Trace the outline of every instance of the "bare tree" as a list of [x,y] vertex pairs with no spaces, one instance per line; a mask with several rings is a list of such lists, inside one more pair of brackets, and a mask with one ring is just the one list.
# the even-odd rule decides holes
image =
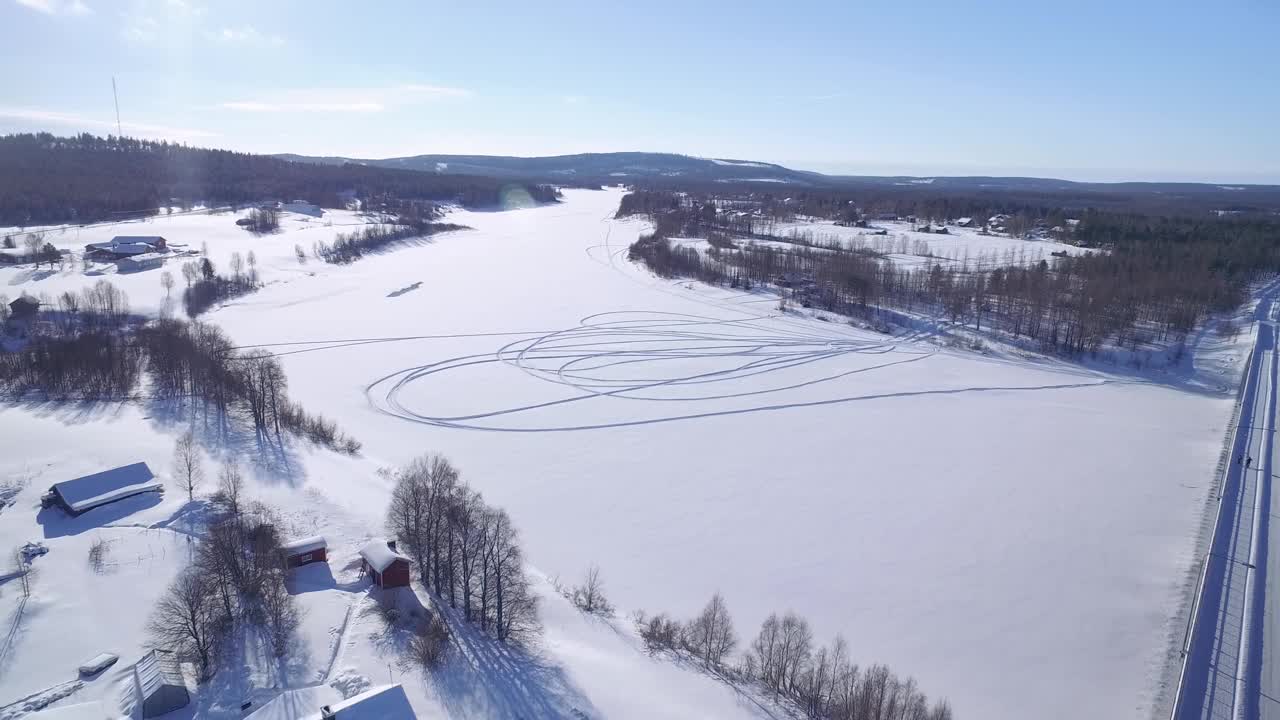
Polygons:
[[200,276],[200,272],[198,264],[193,261],[187,261],[181,267],[181,272],[189,288]]
[[233,459],[224,463],[219,473],[219,482],[218,499],[232,516],[240,516],[243,511],[243,477],[237,462]]
[[582,584],[573,589],[573,600],[580,609],[587,612],[607,614],[613,610],[605,595],[604,584],[599,567],[593,564],[587,570]]
[[160,598],[153,612],[149,627],[150,633],[158,645],[178,652],[197,661],[201,680],[208,679],[213,670],[220,632],[214,588],[205,574],[197,565],[183,571]]
[[688,649],[703,661],[708,667],[718,667],[737,644],[737,639],[729,612],[722,595],[717,592],[698,616],[687,624],[684,631],[684,640]]
[[175,283],[172,273],[166,270],[161,273],[160,279],[162,287],[166,290],[166,297],[170,296]]
[[275,657],[284,657],[300,623],[301,615],[293,596],[287,591],[283,569],[277,567],[269,568],[261,582],[257,600]]
[[189,430],[180,436],[175,445],[174,456],[175,476],[178,480],[181,487],[188,492],[189,501],[194,500],[194,492],[204,478],[204,471],[199,449],[196,443],[193,431]]

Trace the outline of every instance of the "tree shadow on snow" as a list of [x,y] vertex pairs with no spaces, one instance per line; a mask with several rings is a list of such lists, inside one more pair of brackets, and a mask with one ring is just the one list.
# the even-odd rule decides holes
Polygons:
[[261,481],[299,487],[306,479],[305,465],[300,461],[297,444],[309,441],[300,439],[287,432],[283,433],[283,443],[277,443],[274,435],[264,436],[257,433],[242,412],[229,410],[225,422],[220,422],[212,408],[207,413],[198,403],[166,400],[150,400],[146,405],[147,416],[154,426],[175,432],[181,432],[190,429],[198,441],[214,458],[240,461]]
[[589,699],[572,681],[565,670],[531,648],[501,642],[481,632],[478,626],[463,620],[459,611],[443,608],[443,614],[448,618],[452,645],[449,656],[443,666],[427,675],[426,681],[434,687],[449,715],[461,717],[473,716],[535,718],[598,717],[599,713]]
[[78,516],[72,516],[59,507],[42,508],[37,514],[36,521],[42,527],[45,539],[77,535],[112,524],[133,514],[160,504],[163,498],[160,492],[147,492],[93,508]]

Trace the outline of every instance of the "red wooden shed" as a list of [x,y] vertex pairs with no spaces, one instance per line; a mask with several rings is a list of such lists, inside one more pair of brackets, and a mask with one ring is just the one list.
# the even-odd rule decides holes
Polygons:
[[362,569],[370,574],[373,584],[382,588],[402,587],[410,585],[410,564],[409,559],[395,551],[390,542],[383,540],[373,540],[362,548],[359,553],[362,559]]
[[291,568],[315,562],[327,562],[327,544],[323,536],[314,536],[290,541],[282,545],[282,549],[287,567]]

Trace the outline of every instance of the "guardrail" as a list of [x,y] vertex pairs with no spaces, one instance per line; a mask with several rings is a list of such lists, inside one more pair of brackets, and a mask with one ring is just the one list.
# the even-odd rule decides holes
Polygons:
[[1224,448],[1225,464],[1219,460],[1221,479],[1218,489],[1217,508],[1208,546],[1201,563],[1201,569],[1180,652],[1182,661],[1170,714],[1171,720],[1176,720],[1180,705],[1191,646],[1199,620],[1200,607],[1205,587],[1209,562],[1215,553],[1221,521],[1225,489],[1230,476],[1232,461],[1239,438],[1239,430],[1246,421],[1241,416],[1244,398],[1248,396],[1250,384],[1256,385],[1254,370],[1257,354],[1256,327],[1255,329],[1255,343],[1249,354],[1244,371],[1244,380],[1240,386],[1233,411],[1230,441]]

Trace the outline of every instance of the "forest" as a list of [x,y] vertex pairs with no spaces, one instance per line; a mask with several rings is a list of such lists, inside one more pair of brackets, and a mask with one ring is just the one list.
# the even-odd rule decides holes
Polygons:
[[[967,259],[932,258],[922,264],[898,264],[871,245],[816,246],[765,232],[767,211],[751,222],[722,220],[714,200],[647,193],[624,201],[619,213],[638,212],[653,218],[656,230],[632,245],[630,253],[662,276],[692,276],[707,282],[738,287],[774,284],[796,303],[878,322],[892,321],[896,313],[924,314],[1032,340],[1046,349],[1073,355],[1096,352],[1108,343],[1137,350],[1152,343],[1179,342],[1209,314],[1235,308],[1246,299],[1249,283],[1280,272],[1280,222],[1270,218],[1154,216],[1093,210],[1081,212],[1071,240],[1096,252],[1044,259],[1034,263],[976,264]],[[668,237],[711,237],[713,246],[705,253],[669,244]],[[751,243],[752,238],[778,240],[789,245]]]
[[[172,143],[84,134],[68,138],[43,133],[0,136],[0,225],[24,226],[70,222],[89,222],[154,213],[161,207],[188,207],[195,204],[232,205],[272,199],[284,200],[303,199],[328,208],[343,208],[350,199],[360,199],[368,209],[408,200],[456,203],[469,207],[493,207],[499,204],[501,191],[512,183],[490,178],[409,171],[353,164],[325,165],[289,161],[267,156],[192,147]],[[555,202],[558,193],[552,186],[528,183],[522,185],[538,202]]]

